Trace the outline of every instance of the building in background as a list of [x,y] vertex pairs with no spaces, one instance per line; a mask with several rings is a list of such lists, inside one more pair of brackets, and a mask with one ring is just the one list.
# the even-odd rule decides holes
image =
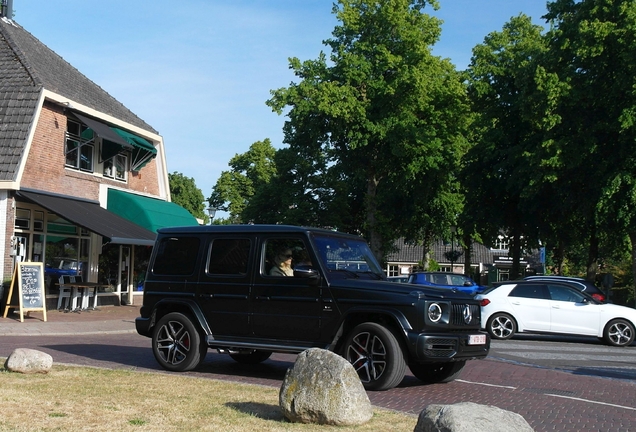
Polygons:
[[139,291],[157,229],[164,226],[197,225],[196,219],[182,207],[170,202],[168,174],[162,138],[157,131],[8,17],[13,15],[4,1],[0,21],[0,270],[4,284],[11,279],[16,261],[44,262],[46,275],[47,307],[57,306],[57,278],[61,273],[81,275],[84,280],[103,283],[98,304],[117,304],[121,301],[131,303]]

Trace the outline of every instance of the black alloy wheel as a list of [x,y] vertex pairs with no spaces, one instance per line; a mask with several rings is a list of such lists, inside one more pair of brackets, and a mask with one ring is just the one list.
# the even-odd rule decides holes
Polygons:
[[207,352],[207,346],[201,342],[201,337],[197,329],[188,317],[182,313],[174,312],[163,316],[155,327],[152,338],[153,354],[160,365],[167,370],[180,372],[195,369],[203,360]]
[[343,357],[351,363],[358,374],[362,383],[367,390],[385,390],[395,387],[403,380],[406,370],[406,365],[400,344],[392,332],[381,325],[369,322],[358,325],[350,333],[343,347]]

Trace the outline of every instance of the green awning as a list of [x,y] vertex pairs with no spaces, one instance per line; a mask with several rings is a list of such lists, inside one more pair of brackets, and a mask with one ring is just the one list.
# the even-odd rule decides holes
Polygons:
[[199,225],[197,221],[189,212],[179,205],[170,202],[129,193],[109,188],[108,193],[107,209],[112,212],[153,232],[160,228],[175,226],[192,226]]
[[138,171],[157,155],[157,149],[149,142],[143,138],[126,131],[113,126],[110,128],[128,143],[134,147],[132,152],[131,171]]

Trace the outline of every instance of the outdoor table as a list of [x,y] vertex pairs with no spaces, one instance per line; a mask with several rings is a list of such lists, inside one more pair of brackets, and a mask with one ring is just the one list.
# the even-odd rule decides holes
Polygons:
[[93,282],[72,282],[67,285],[69,285],[77,290],[81,290],[82,293],[81,298],[82,296],[81,306],[75,310],[85,310],[89,309],[89,298],[92,290],[93,300],[93,304],[90,309],[94,310],[96,309],[97,301],[98,288],[104,286],[104,284]]

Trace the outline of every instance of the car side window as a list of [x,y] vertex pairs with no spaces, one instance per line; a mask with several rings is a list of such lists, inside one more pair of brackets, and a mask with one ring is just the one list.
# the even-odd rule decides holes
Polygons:
[[450,276],[451,280],[451,285],[459,286],[463,286],[468,280],[465,277],[457,275],[452,275]]
[[308,250],[302,240],[295,238],[272,238],[265,241],[261,261],[262,274],[266,276],[280,277],[293,276],[293,269],[300,265],[305,266],[313,266]]
[[247,273],[251,242],[249,239],[229,239],[222,238],[213,240],[210,249],[207,270],[208,274],[225,275],[244,275]]
[[449,283],[446,275],[435,274],[434,276],[433,274],[433,281],[431,281],[435,284],[442,285],[449,285]]
[[548,289],[552,300],[569,302],[578,303],[583,302],[585,297],[581,293],[574,289],[566,286],[558,285],[548,285]]
[[540,284],[518,284],[509,294],[510,297],[532,298],[537,299],[550,299],[549,293],[544,285]]

